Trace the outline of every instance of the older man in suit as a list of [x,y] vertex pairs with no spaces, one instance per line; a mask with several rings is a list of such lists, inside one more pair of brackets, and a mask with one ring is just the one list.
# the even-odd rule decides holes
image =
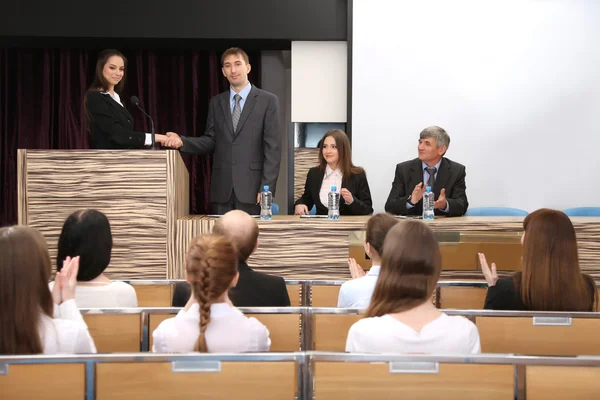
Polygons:
[[[245,212],[238,210],[234,210],[225,214],[215,222],[212,232],[222,235],[231,240],[237,249],[239,262],[238,266],[239,276],[237,285],[229,290],[229,298],[236,307],[267,307],[290,306],[290,300],[284,279],[280,277],[254,271],[247,265],[247,260],[258,246],[259,227],[255,220]],[[191,292],[190,285],[186,282],[176,283],[172,301],[173,307],[183,307],[190,298]]]
[[251,84],[247,78],[251,68],[247,54],[239,48],[229,48],[222,56],[222,72],[230,84],[230,89],[212,98],[210,102],[205,135],[198,137],[184,137],[172,132],[167,132],[167,140],[163,143],[169,147],[179,148],[182,152],[201,155],[214,154],[211,181],[210,196],[214,214],[223,214],[234,209],[242,210],[250,214],[259,214],[260,209],[258,205],[263,187],[268,185],[271,192],[275,193],[281,157],[282,136],[279,130],[279,105],[277,96]]
[[435,196],[435,215],[458,216],[464,215],[468,207],[465,178],[466,177],[465,166],[444,157],[450,143],[450,137],[442,127],[432,126],[423,130],[420,134],[418,149],[418,158],[397,164],[393,184],[385,206],[386,211],[393,214],[406,215],[422,215],[422,198],[427,186],[431,186]]

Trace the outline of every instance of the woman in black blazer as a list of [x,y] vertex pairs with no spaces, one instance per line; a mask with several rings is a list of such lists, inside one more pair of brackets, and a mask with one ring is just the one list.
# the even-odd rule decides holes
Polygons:
[[[140,148],[151,145],[151,134],[133,131],[133,117],[125,107],[119,96],[125,82],[125,70],[127,62],[126,58],[117,50],[108,49],[100,52],[96,66],[95,78],[85,97],[84,106],[88,128],[91,136],[90,144],[93,149],[117,149]],[[166,136],[155,134],[156,143],[163,143]]]
[[321,141],[321,151],[319,155],[319,166],[311,168],[308,173],[303,196],[295,202],[295,215],[307,215],[312,207],[316,205],[316,214],[321,215],[328,215],[327,196],[331,189],[331,185],[338,181],[337,188],[341,195],[340,204],[340,215],[368,215],[373,213],[371,195],[365,172],[363,169],[352,164],[350,144],[346,134],[341,130],[329,130]]

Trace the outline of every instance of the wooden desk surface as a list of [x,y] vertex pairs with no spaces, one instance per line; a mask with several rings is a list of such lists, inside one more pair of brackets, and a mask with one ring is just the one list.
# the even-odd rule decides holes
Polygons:
[[[260,228],[259,247],[256,253],[251,256],[249,264],[257,270],[282,276],[287,279],[331,279],[344,280],[350,278],[347,265],[349,242],[349,232],[364,230],[369,216],[342,216],[338,221],[330,221],[325,218],[305,218],[286,216],[273,216],[271,221],[257,220]],[[457,218],[441,218],[427,222],[436,233],[444,232],[487,237],[493,242],[499,241],[496,237],[509,233],[517,235],[522,231],[523,217],[459,217]],[[572,219],[577,233],[580,251],[580,261],[583,271],[600,278],[600,235],[600,217],[576,217]],[[204,215],[190,215],[177,220],[177,236],[178,268],[169,272],[168,278],[180,280],[183,275],[183,261],[187,245],[194,236],[211,231],[215,218]],[[481,278],[479,271],[445,271],[442,278]]]

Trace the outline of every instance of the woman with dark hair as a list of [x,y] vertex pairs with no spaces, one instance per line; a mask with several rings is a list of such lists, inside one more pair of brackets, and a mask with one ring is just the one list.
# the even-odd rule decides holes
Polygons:
[[238,251],[224,236],[212,234],[198,236],[191,241],[186,257],[186,279],[190,283],[193,294],[184,309],[179,312],[176,317],[163,321],[153,333],[153,352],[250,352],[269,351],[271,341],[267,328],[254,318],[248,318],[233,306],[228,296],[228,290],[236,285],[239,277],[238,266]]
[[132,286],[122,282],[113,282],[103,274],[110,262],[113,241],[109,221],[104,214],[96,210],[80,210],[71,214],[65,221],[58,242],[58,252],[56,260],[57,271],[61,271],[63,267],[63,260],[67,257],[80,257],[80,265],[77,277],[78,284],[75,296],[78,306],[84,308],[137,307],[137,298],[135,290]]
[[398,223],[398,219],[390,214],[384,213],[379,213],[369,218],[366,228],[366,236],[364,246],[365,252],[372,261],[372,265],[368,273],[365,273],[363,269],[357,263],[355,259],[351,258],[348,262],[351,275],[353,279],[346,282],[341,286],[338,298],[338,307],[357,308],[366,308],[369,304],[380,272],[381,260],[381,255],[385,238],[389,230]]
[[384,242],[381,271],[365,318],[357,322],[351,327],[347,337],[346,352],[357,352],[382,353],[390,352],[401,353],[481,353],[478,329],[472,322],[462,316],[448,316],[434,307],[432,299],[441,271],[441,251],[431,229],[421,222],[413,220],[400,222],[389,231]]
[[[140,148],[151,145],[151,134],[133,131],[133,118],[119,96],[125,84],[125,72],[128,60],[118,50],[108,49],[100,52],[96,65],[94,81],[88,90],[84,100],[84,107],[87,124],[91,137],[91,147],[95,149],[117,149]],[[164,143],[166,135],[156,134],[154,139],[158,143]]]
[[332,186],[336,186],[336,190],[341,193],[340,215],[368,215],[373,213],[371,194],[364,169],[353,165],[351,158],[351,148],[347,135],[341,130],[335,129],[327,132],[321,141],[321,150],[319,154],[319,166],[311,168],[307,175],[304,192],[302,196],[295,202],[295,215],[307,215],[312,207],[316,206],[316,215],[328,215],[328,194],[331,190]]
[[479,256],[483,274],[488,284],[488,289],[484,309],[547,311],[597,311],[597,293],[594,280],[588,274],[582,274],[579,266],[576,233],[569,217],[561,211],[546,209],[540,209],[526,216],[523,222],[524,233],[521,239],[523,247],[522,254],[522,270],[509,277],[499,279],[495,262],[489,268],[485,255],[480,253]]
[[51,263],[45,240],[39,232],[26,226],[0,227],[0,355],[50,354],[65,353],[96,353],[94,343],[89,334],[88,329],[75,303],[74,296],[79,258],[66,258],[63,270],[56,275],[56,284],[51,292],[47,287],[51,272]]

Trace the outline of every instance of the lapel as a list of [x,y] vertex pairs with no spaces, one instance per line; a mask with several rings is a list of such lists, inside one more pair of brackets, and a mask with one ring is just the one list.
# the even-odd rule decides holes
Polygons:
[[126,119],[127,119],[130,124],[133,124],[133,118],[130,112],[123,106],[122,106],[114,100],[111,96],[107,94],[103,94],[106,98],[106,100],[110,107],[114,109],[119,113]]
[[442,189],[445,185],[451,174],[451,170],[450,163],[443,157],[440,165],[440,169],[437,174],[433,189],[433,192],[438,196]]
[[250,93],[245,101],[243,109],[240,118],[238,122],[237,129],[234,135],[238,135],[241,130],[253,109],[257,101],[256,97],[258,96],[258,91],[253,84]]
[[321,202],[320,197],[320,191],[324,176],[325,173],[318,167],[317,170],[318,173],[316,174],[315,178],[311,184],[311,192],[315,194],[313,199],[318,210],[320,204],[322,208],[326,206]]
[[230,134],[234,136],[231,113],[232,114],[229,100],[230,98],[230,90],[232,89],[228,89],[227,91],[221,94],[222,98],[221,96],[220,102],[222,107],[223,114],[225,118],[226,124]]
[[413,161],[413,162],[411,166],[411,181],[409,185],[408,192],[409,193],[413,193],[411,192],[415,189],[414,188],[418,183],[422,182],[426,184],[423,180],[423,173],[422,162],[418,158]]

